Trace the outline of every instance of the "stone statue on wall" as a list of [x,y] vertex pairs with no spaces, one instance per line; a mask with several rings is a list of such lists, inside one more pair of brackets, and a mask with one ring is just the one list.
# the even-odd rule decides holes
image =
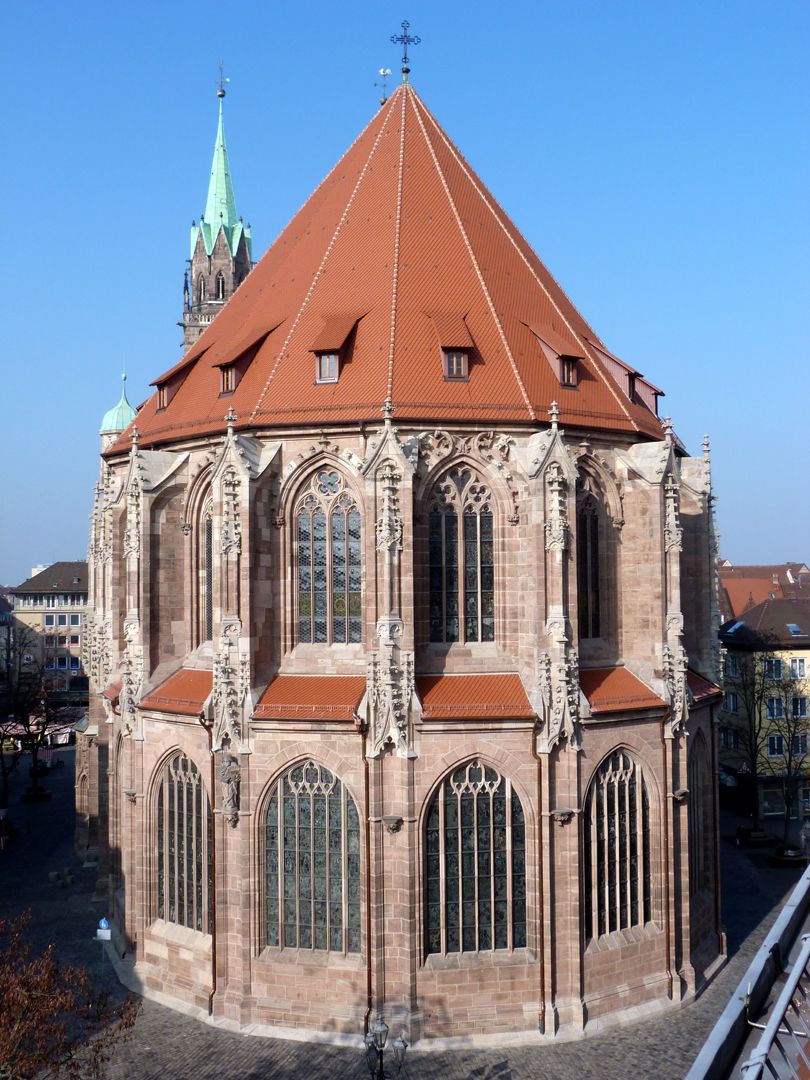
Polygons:
[[233,754],[224,754],[220,763],[219,776],[221,786],[223,819],[232,827],[236,827],[239,820],[239,810],[241,771],[238,760]]

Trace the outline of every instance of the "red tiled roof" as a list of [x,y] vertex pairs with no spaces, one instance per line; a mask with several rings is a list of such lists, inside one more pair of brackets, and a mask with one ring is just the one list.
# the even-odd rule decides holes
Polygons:
[[704,701],[716,696],[721,697],[723,692],[720,687],[690,669],[687,673],[686,677],[688,686],[694,700],[697,703]]
[[536,715],[528,700],[520,678],[517,674],[493,674],[489,675],[438,675],[417,677],[416,684],[425,719],[443,719],[532,718]]
[[204,705],[211,693],[213,676],[211,671],[198,669],[181,669],[148,695],[138,706],[143,709],[187,715],[195,715],[201,713]]
[[[630,400],[610,374],[596,347],[598,338],[408,84],[399,87],[292,220],[192,349],[164,375],[187,373],[166,408],[157,413],[155,394],[140,410],[137,421],[143,447],[225,430],[217,365],[235,358],[246,340],[268,334],[228,402],[239,416],[237,428],[378,421],[383,403],[390,396],[397,420],[416,422],[546,422],[550,401],[559,401],[561,421],[570,428],[598,429],[662,437],[659,421],[646,406]],[[350,363],[343,364],[338,383],[316,383],[312,349],[328,318],[360,309],[367,312],[357,325]],[[482,362],[475,364],[467,381],[445,380],[431,312],[464,314],[464,324]],[[565,343],[567,353],[583,357],[577,388],[562,388],[535,335]],[[110,452],[128,450],[129,440],[121,438]]]
[[362,676],[309,676],[279,675],[268,685],[254,711],[254,718],[286,719],[351,720],[355,714],[366,688],[366,679]]
[[588,701],[592,712],[602,714],[606,713],[623,712],[665,707],[665,702],[625,667],[612,667],[614,668],[584,669],[580,670],[580,687]]

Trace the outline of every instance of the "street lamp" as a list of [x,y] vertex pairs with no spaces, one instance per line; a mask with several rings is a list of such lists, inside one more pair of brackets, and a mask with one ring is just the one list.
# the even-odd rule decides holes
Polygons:
[[[384,1061],[384,1052],[390,1028],[385,1023],[381,1016],[378,1016],[364,1037],[367,1063],[372,1080],[385,1080]],[[391,1045],[393,1050],[396,1069],[395,1075],[399,1074],[403,1066],[405,1053],[408,1045],[405,1038],[401,1036],[393,1040]]]

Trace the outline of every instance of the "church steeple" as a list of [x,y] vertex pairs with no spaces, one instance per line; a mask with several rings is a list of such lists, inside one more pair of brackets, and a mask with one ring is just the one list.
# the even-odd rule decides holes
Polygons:
[[199,223],[193,222],[191,227],[189,268],[184,283],[183,328],[185,350],[195,342],[222,308],[252,267],[251,229],[237,214],[229,160],[224,130],[223,101],[225,96],[224,81],[221,77],[218,90],[219,112],[217,131],[205,209]]

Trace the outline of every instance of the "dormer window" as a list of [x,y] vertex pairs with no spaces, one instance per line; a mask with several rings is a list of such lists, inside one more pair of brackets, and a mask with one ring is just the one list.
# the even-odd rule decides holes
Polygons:
[[236,388],[236,370],[234,364],[229,364],[221,367],[221,394],[230,394],[234,392]]
[[468,380],[469,374],[469,354],[467,350],[457,349],[448,349],[443,351],[444,363],[444,376],[447,380],[460,381]]
[[157,410],[160,411],[165,409],[168,404],[168,388],[166,384],[160,384],[157,389],[158,398],[157,403]]
[[577,370],[578,362],[577,358],[569,356],[560,356],[560,382],[562,387],[577,387]]
[[339,352],[325,352],[316,354],[316,381],[319,383],[334,383],[338,381],[340,361],[340,356]]

